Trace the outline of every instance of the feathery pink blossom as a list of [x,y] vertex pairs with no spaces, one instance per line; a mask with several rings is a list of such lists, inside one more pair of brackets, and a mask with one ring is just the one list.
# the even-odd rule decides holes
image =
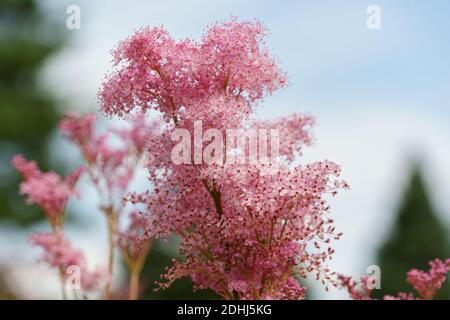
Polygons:
[[68,113],[60,124],[60,129],[64,135],[78,147],[88,164],[88,168],[91,178],[96,186],[102,190],[102,194],[107,198],[122,197],[133,177],[136,163],[140,158],[142,154],[151,130],[156,130],[154,122],[149,124],[141,118],[136,118],[127,128],[117,129],[113,128],[102,134],[96,134],[95,129],[95,116],[90,113],[80,116],[74,113]]
[[[132,203],[143,203],[148,213],[147,237],[164,237],[173,234],[181,237],[180,253],[186,258],[182,261],[176,261],[163,277],[167,281],[159,285],[165,288],[178,278],[186,276],[191,278],[196,289],[210,288],[225,299],[300,299],[305,297],[305,289],[296,278],[312,275],[326,285],[333,282],[333,272],[326,266],[334,251],[330,243],[342,235],[335,230],[326,199],[349,185],[339,179],[341,168],[330,160],[303,165],[292,165],[302,148],[311,144],[310,128],[314,122],[310,116],[294,115],[272,121],[254,121],[250,117],[260,101],[286,84],[286,77],[270,54],[265,44],[266,29],[258,22],[243,22],[232,20],[211,25],[198,42],[189,39],[176,41],[162,27],[143,29],[121,43],[114,52],[116,68],[107,78],[99,95],[103,111],[108,115],[117,115],[126,118],[151,109],[159,111],[166,124],[147,141],[147,166],[150,180],[154,188],[142,194],[134,194],[129,197]],[[175,129],[186,129],[191,135],[194,131],[194,121],[202,120],[203,129],[217,129],[224,137],[227,130],[253,128],[280,129],[280,155],[288,160],[274,159],[275,163],[238,164],[231,162],[210,165],[202,164],[174,164],[170,153],[176,143],[171,139]]]
[[70,275],[68,267],[78,267],[80,271],[80,281],[81,289],[86,292],[92,292],[98,290],[105,279],[105,273],[100,270],[93,271],[89,270],[86,264],[86,260],[84,254],[79,250],[75,249],[69,241],[65,238],[63,233],[58,231],[51,233],[34,233],[29,238],[30,243],[34,246],[39,247],[43,250],[41,260],[57,270],[59,271],[65,282]]
[[[63,134],[78,147],[86,162],[89,176],[100,197],[100,207],[106,217],[108,229],[109,251],[108,281],[104,291],[104,297],[109,299],[111,287],[115,249],[118,244],[122,247],[122,254],[130,270],[134,272],[142,267],[151,244],[148,238],[144,239],[138,244],[138,226],[134,220],[129,235],[118,234],[118,223],[125,210],[124,198],[127,194],[129,186],[136,172],[137,166],[145,150],[150,135],[157,130],[159,125],[155,122],[148,123],[144,117],[133,117],[126,128],[110,128],[102,134],[96,134],[95,129],[95,118],[91,113],[80,116],[69,112],[60,124],[60,128]],[[137,248],[140,244],[143,248]]]
[[65,239],[62,232],[55,232],[53,233],[35,233],[30,236],[29,240],[32,245],[35,246],[41,247],[44,253],[42,257],[42,260],[50,265],[50,266],[65,269],[69,266],[74,265],[81,266],[84,262],[84,258],[81,251],[73,249],[71,243]]
[[[407,282],[409,282],[419,294],[420,298],[416,298],[412,293],[407,293],[401,292],[395,296],[387,295],[382,298],[385,300],[413,300],[417,299],[430,300],[435,296],[446,280],[447,273],[450,272],[450,259],[443,260],[437,259],[429,262],[430,268],[427,272],[415,269],[410,270],[407,274]],[[351,298],[355,300],[371,300],[371,290],[368,288],[367,277],[362,277],[359,282],[355,281],[350,276],[338,275],[338,282],[339,286],[347,290]]]
[[28,161],[21,155],[17,155],[12,159],[11,163],[22,176],[24,180],[20,186],[20,193],[27,196],[27,204],[36,204],[43,209],[53,227],[57,226],[57,221],[61,216],[66,206],[68,199],[76,194],[74,187],[84,170],[83,168],[79,168],[67,177],[63,178],[55,172],[42,173],[35,161]]
[[[200,101],[206,101],[214,96],[226,94],[233,97],[239,103],[229,110],[223,110],[222,116],[217,113],[218,118],[224,120],[229,112],[237,112],[243,115],[248,113],[250,108],[267,93],[271,93],[286,84],[285,74],[279,70],[274,58],[269,54],[264,42],[266,31],[261,23],[232,21],[212,25],[206,32],[199,43],[189,39],[176,42],[163,27],[143,29],[119,44],[114,53],[115,61],[118,67],[115,72],[108,76],[99,95],[103,111],[108,114],[127,115],[137,110],[158,109],[169,120],[175,116],[182,120],[197,109]],[[214,104],[202,103],[204,112]]]
[[421,298],[427,300],[432,299],[442,286],[446,279],[447,272],[450,272],[450,258],[444,261],[437,259],[429,262],[430,268],[428,272],[423,271],[415,269],[413,269],[407,273],[407,280],[414,288],[419,294]]
[[146,234],[148,219],[144,213],[134,211],[129,214],[130,220],[128,226],[123,230],[119,232],[118,241],[118,245],[120,250],[125,258],[126,262],[133,263],[138,261],[146,256],[150,248],[150,242]]
[[338,285],[342,288],[346,289],[351,299],[356,300],[373,300],[370,296],[372,291],[367,284],[367,277],[361,277],[359,281],[355,281],[351,276],[346,276],[338,273],[337,277],[338,281]]
[[278,129],[280,138],[279,145],[279,154],[286,157],[287,160],[292,161],[297,157],[301,155],[301,149],[306,146],[310,146],[312,144],[311,129],[314,124],[314,118],[308,115],[292,114],[291,115],[273,120],[257,121],[253,123],[253,128],[274,129]]

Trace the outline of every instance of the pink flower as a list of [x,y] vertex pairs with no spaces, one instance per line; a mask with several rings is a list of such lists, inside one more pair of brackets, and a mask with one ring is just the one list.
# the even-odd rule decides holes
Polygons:
[[42,257],[42,260],[51,266],[57,268],[63,268],[64,270],[68,267],[72,265],[80,266],[84,264],[84,257],[81,251],[73,249],[71,244],[64,237],[63,232],[56,232],[54,233],[35,233],[30,236],[29,240],[31,244],[42,248],[44,253]]
[[[429,262],[430,270],[426,272],[415,269],[410,270],[407,274],[407,280],[415,289],[419,294],[421,299],[428,300],[433,299],[433,298],[442,286],[446,279],[446,275],[450,270],[450,258],[443,261],[439,259]],[[370,296],[371,291],[368,287],[368,277],[362,277],[358,283],[350,277],[342,275],[338,275],[338,282],[339,286],[347,290],[351,298],[355,300],[371,300]],[[416,299],[412,293],[405,293],[401,292],[396,296],[387,295],[382,298],[385,300],[414,300]]]
[[84,170],[83,168],[76,169],[71,175],[63,178],[54,172],[45,173],[40,171],[35,161],[28,161],[21,155],[17,155],[12,159],[11,163],[23,177],[24,179],[20,186],[20,193],[28,196],[27,201],[28,204],[36,204],[43,209],[49,220],[54,227],[58,224],[58,220],[62,215],[67,203],[68,199],[72,196],[76,194],[74,187]]
[[[342,288],[346,289],[349,294],[351,299],[356,300],[372,300],[370,296],[372,290],[368,288],[367,283],[367,277],[362,277],[359,281],[355,281],[352,277],[343,275],[339,273],[337,277],[338,279],[338,285]],[[393,297],[389,299],[394,299]]]
[[127,263],[135,263],[145,258],[150,248],[150,241],[146,235],[148,220],[148,218],[145,214],[134,211],[129,214],[130,221],[128,227],[124,230],[119,233],[118,241],[118,245]]
[[[140,225],[140,221],[136,216],[132,216],[132,222],[127,234],[122,233],[118,234],[118,223],[125,210],[124,198],[127,194],[129,186],[137,170],[138,164],[146,149],[147,143],[152,134],[158,131],[159,123],[146,121],[144,115],[140,114],[133,117],[128,117],[129,122],[127,128],[110,128],[102,134],[96,134],[95,117],[91,114],[79,115],[72,113],[68,113],[60,124],[62,134],[78,147],[86,162],[89,176],[100,197],[100,207],[106,218],[108,227],[109,251],[108,282],[105,288],[104,296],[108,298],[110,294],[111,280],[113,272],[113,264],[116,246],[119,245],[126,263],[132,272],[140,271],[150,248],[150,241],[147,237],[143,238],[146,226]],[[95,279],[95,273],[91,276]]]
[[402,292],[397,295],[398,296],[393,296],[387,295],[383,297],[383,300],[417,300],[412,293],[402,293]]
[[286,157],[290,161],[294,160],[295,156],[301,155],[301,149],[312,144],[312,140],[310,131],[312,126],[314,125],[314,120],[311,116],[296,114],[292,114],[289,116],[270,121],[258,121],[253,124],[254,128],[273,129],[278,129],[280,138],[279,150],[279,154]]
[[60,127],[63,134],[78,147],[88,164],[88,168],[90,176],[95,185],[100,189],[100,193],[106,198],[122,198],[133,177],[136,162],[140,159],[150,134],[156,127],[154,123],[147,123],[143,118],[135,118],[128,128],[120,129],[110,129],[106,133],[98,135],[95,132],[95,116],[90,113],[80,116],[69,112],[61,122]]
[[[330,160],[303,165],[293,165],[293,160],[299,156],[302,148],[311,144],[310,128],[314,122],[310,116],[294,115],[272,121],[254,121],[251,116],[261,99],[286,85],[286,77],[270,54],[265,44],[266,29],[259,22],[242,22],[232,19],[226,22],[213,24],[198,42],[189,39],[176,42],[162,27],[143,29],[121,43],[114,52],[116,68],[107,78],[99,95],[103,111],[108,115],[117,115],[126,118],[152,110],[159,111],[165,123],[158,132],[152,131],[145,148],[150,181],[154,188],[142,194],[134,194],[129,197],[132,204],[142,204],[148,214],[146,236],[150,239],[157,237],[164,238],[172,234],[181,237],[180,253],[186,258],[182,261],[176,261],[162,278],[167,281],[159,285],[164,288],[180,277],[190,276],[196,289],[210,288],[225,299],[297,299],[305,297],[305,290],[296,279],[311,274],[326,285],[333,282],[332,273],[326,266],[334,251],[330,243],[342,235],[335,230],[329,211],[328,198],[349,185],[339,179],[341,168]],[[174,164],[170,155],[176,142],[172,140],[172,133],[177,129],[185,129],[193,136],[194,122],[202,120],[203,130],[216,129],[225,137],[227,129],[280,129],[279,158],[272,163],[235,163],[228,161],[221,164]],[[237,148],[237,152],[247,155],[247,151]]]
[[[171,38],[167,31],[161,27],[144,29],[121,43],[114,52],[115,60],[119,67],[115,72],[108,76],[99,95],[103,111],[110,115],[114,114],[125,116],[137,110],[155,109],[161,111],[167,120],[171,120],[175,114],[181,120],[185,117],[179,111],[183,107],[186,118],[198,108],[198,102],[224,92],[239,101],[239,106],[246,110],[267,93],[271,93],[286,84],[285,74],[278,69],[275,59],[269,54],[264,42],[265,30],[262,24],[250,22],[239,22],[235,19],[227,22],[215,24],[208,29],[199,44],[189,39],[177,42]],[[213,104],[203,103],[203,111],[209,109]],[[230,109],[224,115],[234,110]]]
[[420,270],[414,269],[408,272],[407,276],[407,280],[414,288],[419,294],[422,299],[428,300],[432,299],[445,282],[447,273],[450,271],[450,258],[444,261],[437,259],[429,262],[430,270],[426,272]]
[[101,271],[102,270],[90,271],[87,267],[85,257],[81,251],[74,248],[70,242],[65,238],[62,232],[56,232],[52,233],[35,233],[30,236],[29,241],[34,246],[39,247],[43,250],[43,254],[41,260],[57,270],[58,270],[65,281],[71,275],[69,267],[77,267],[79,271],[81,289],[86,292],[92,292],[100,289],[101,284],[105,281],[105,272]]
[[103,285],[109,280],[109,276],[105,270],[101,268],[96,270],[90,270],[85,267],[85,268],[81,270],[81,288],[85,293],[92,292],[97,292],[101,290]]
[[61,121],[59,127],[62,133],[69,139],[78,145],[82,145],[90,141],[95,133],[95,115],[92,113],[88,113],[81,117],[79,117],[75,112],[71,112],[66,114],[65,118]]

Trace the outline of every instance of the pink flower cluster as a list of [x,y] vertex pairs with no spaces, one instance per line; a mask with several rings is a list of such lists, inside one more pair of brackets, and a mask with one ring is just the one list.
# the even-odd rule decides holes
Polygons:
[[[44,173],[40,171],[35,161],[27,161],[20,155],[13,158],[12,164],[24,178],[20,188],[21,193],[28,196],[27,202],[39,205],[44,211],[52,228],[52,233],[35,233],[30,238],[31,245],[42,247],[44,254],[42,260],[58,270],[64,289],[68,277],[67,270],[70,266],[76,266],[80,268],[80,285],[84,293],[96,291],[105,285],[105,297],[110,297],[109,287],[113,271],[114,253],[116,247],[120,246],[124,255],[132,261],[139,258],[140,265],[145,260],[150,244],[148,237],[142,240],[145,230],[146,220],[138,219],[133,212],[131,216],[132,222],[127,234],[121,233],[117,240],[117,226],[120,215],[125,209],[123,198],[126,194],[128,186],[134,175],[137,163],[145,150],[146,140],[151,131],[157,129],[153,124],[149,124],[142,118],[135,118],[126,129],[112,129],[98,136],[95,131],[95,115],[90,113],[80,116],[73,113],[68,113],[60,124],[62,134],[78,146],[86,162],[86,168],[80,168],[64,179],[54,172]],[[108,224],[110,246],[109,267],[108,273],[101,271],[88,271],[83,253],[74,249],[63,233],[65,218],[65,208],[70,197],[79,194],[73,189],[83,171],[87,171],[92,182],[99,192],[101,208],[106,215]],[[129,246],[129,251],[124,251],[126,242]],[[145,244],[146,249],[140,248]],[[141,230],[139,234],[139,225]]]
[[[101,193],[110,199],[117,195],[121,198],[126,190],[133,176],[136,163],[139,159],[144,149],[145,141],[148,137],[150,126],[142,119],[135,119],[130,127],[125,129],[112,129],[101,135],[96,135],[95,128],[95,118],[94,114],[89,113],[79,116],[74,113],[68,113],[60,124],[60,129],[63,134],[79,148],[87,163],[88,171],[92,180],[96,186],[102,190]],[[114,138],[119,141],[115,145],[110,141]]]
[[49,172],[45,173],[41,171],[35,161],[28,161],[21,155],[17,155],[12,159],[11,163],[22,176],[24,180],[20,186],[20,193],[28,196],[27,204],[36,204],[43,209],[52,227],[56,228],[64,218],[64,211],[69,198],[76,194],[74,188],[84,169],[80,168],[76,170],[70,175],[64,178],[54,172]]
[[[305,290],[297,279],[311,274],[326,285],[333,284],[333,272],[326,266],[335,251],[329,244],[341,235],[335,231],[326,197],[349,185],[339,179],[341,168],[333,162],[324,161],[303,165],[293,164],[303,147],[311,143],[310,127],[314,124],[312,117],[296,114],[273,121],[255,121],[249,118],[261,99],[285,85],[286,78],[267,49],[264,42],[266,31],[259,22],[240,22],[233,20],[212,25],[205,33],[200,42],[190,40],[174,41],[163,28],[143,29],[121,43],[114,52],[116,68],[108,77],[99,95],[103,111],[109,115],[129,116],[151,109],[159,111],[166,122],[159,132],[151,136],[147,144],[149,178],[155,188],[142,194],[135,194],[130,197],[131,203],[144,203],[149,219],[147,229],[148,237],[166,237],[172,233],[181,237],[180,253],[186,258],[182,261],[176,261],[163,277],[167,281],[159,284],[165,288],[178,278],[188,276],[193,280],[196,289],[210,288],[225,299],[299,299],[305,297]],[[171,158],[171,151],[176,142],[172,141],[171,134],[176,129],[183,128],[193,133],[196,120],[202,120],[202,127],[218,129],[225,135],[226,129],[264,128],[280,130],[280,159],[275,159],[274,163],[240,164],[232,162],[211,165],[199,164],[174,164]]]
[[132,211],[129,215],[130,220],[127,228],[119,232],[118,241],[118,245],[124,257],[126,262],[130,264],[137,263],[141,258],[146,256],[150,248],[150,244],[146,235],[147,228],[148,218],[144,213],[140,213],[136,211]]
[[301,150],[304,146],[308,146],[312,144],[312,140],[310,131],[312,126],[314,125],[314,118],[308,115],[294,114],[288,116],[279,118],[275,120],[256,121],[252,124],[254,128],[271,129],[278,129],[280,138],[279,145],[279,154],[287,158],[288,161],[293,161],[297,157],[301,155]]
[[53,233],[35,233],[30,236],[29,240],[32,245],[41,247],[44,251],[43,260],[51,266],[54,267],[61,267],[65,269],[71,265],[82,265],[83,255],[81,251],[73,249],[71,244],[65,239],[62,232],[55,232]]
[[437,259],[429,262],[430,268],[428,272],[425,272],[420,270],[414,269],[408,272],[407,276],[407,280],[414,288],[419,294],[421,298],[427,300],[432,299],[445,282],[447,273],[450,272],[450,258],[444,261]]
[[[89,113],[81,116],[69,112],[61,122],[60,129],[65,136],[78,147],[87,164],[87,169],[90,178],[97,190],[101,203],[100,207],[105,215],[107,221],[109,240],[109,278],[112,280],[115,248],[119,247],[127,265],[131,268],[141,268],[146,258],[150,245],[150,238],[141,239],[144,232],[140,230],[145,223],[141,215],[134,213],[130,213],[131,223],[126,233],[117,231],[120,218],[125,214],[125,198],[127,194],[129,185],[135,175],[138,163],[143,155],[149,136],[159,128],[156,122],[147,123],[144,116],[131,119],[128,128],[112,128],[99,136],[95,131],[95,116]],[[105,289],[105,299],[110,297],[110,282]]]
[[105,278],[104,274],[101,270],[91,271],[87,267],[85,258],[83,253],[79,250],[74,249],[69,241],[65,239],[62,232],[55,232],[51,233],[36,233],[31,235],[29,239],[30,243],[34,246],[41,247],[44,252],[42,258],[43,261],[60,271],[64,281],[71,275],[69,267],[76,267],[79,272],[80,279],[80,288],[76,288],[82,290],[86,293],[95,291],[100,288],[100,284]]
[[[384,296],[383,300],[411,300],[418,299],[429,300],[433,299],[446,280],[447,273],[450,272],[450,259],[442,260],[436,259],[429,262],[430,268],[427,272],[415,269],[410,270],[407,274],[407,282],[411,284],[418,293],[420,298],[416,298],[412,293],[400,293],[396,296]],[[362,277],[358,283],[349,276],[338,275],[339,282],[339,286],[347,290],[351,298],[355,300],[371,300],[371,290],[368,286],[368,277]]]
[[[144,110],[151,109],[160,110],[167,120],[176,117],[177,121],[189,119],[209,118],[213,127],[222,127],[223,123],[232,124],[234,119],[238,125],[251,111],[251,103],[261,99],[266,93],[270,93],[285,85],[286,80],[284,74],[280,72],[273,58],[265,47],[263,41],[266,31],[260,23],[240,22],[233,20],[211,26],[199,43],[189,39],[177,42],[161,27],[144,29],[122,42],[114,52],[115,61],[118,67],[108,78],[99,94],[103,111],[108,114],[127,115],[138,109]],[[211,107],[213,112],[206,112]]]
[[72,266],[79,268],[80,282],[80,289],[86,294],[98,290],[101,282],[106,277],[99,271],[91,271],[87,268],[85,259],[82,252],[73,248],[69,241],[64,238],[63,229],[66,215],[65,210],[69,199],[74,195],[78,195],[75,189],[75,185],[78,180],[85,169],[81,167],[68,176],[64,178],[54,172],[41,172],[38,167],[36,161],[28,161],[21,155],[16,155],[11,162],[24,179],[20,186],[20,193],[28,196],[27,201],[30,204],[36,204],[42,208],[48,219],[50,225],[52,229],[52,233],[36,233],[31,235],[29,239],[31,244],[42,248],[44,252],[41,259],[52,267],[57,269],[64,287],[69,275],[68,268]]
[[370,297],[372,291],[369,287],[369,280],[367,276],[364,276],[359,279],[359,281],[355,281],[351,276],[347,276],[340,274],[337,275],[339,287],[346,289],[349,294],[350,298],[354,300],[372,300]]
[[[115,68],[107,77],[99,94],[102,111],[109,116],[116,115],[128,120],[129,126],[124,129],[109,129],[106,133],[96,134],[95,115],[68,113],[59,126],[64,136],[78,147],[86,163],[86,170],[101,199],[100,208],[105,215],[108,228],[109,252],[107,273],[89,270],[83,253],[72,246],[63,233],[65,210],[69,198],[77,194],[73,188],[84,169],[79,169],[64,179],[54,172],[42,173],[34,162],[17,155],[11,162],[24,178],[19,191],[28,197],[26,202],[36,204],[44,210],[52,228],[52,233],[35,233],[30,238],[31,244],[44,249],[43,260],[58,271],[64,286],[70,265],[81,269],[81,287],[86,293],[102,289],[104,299],[110,299],[115,250],[119,249],[130,272],[130,300],[139,298],[139,277],[154,238],[166,238],[173,234],[181,239],[179,250],[184,259],[174,261],[157,284],[159,288],[165,288],[181,277],[191,277],[195,289],[211,289],[224,299],[304,299],[306,292],[301,280],[312,277],[328,289],[329,285],[345,287],[353,299],[370,299],[369,278],[364,277],[358,282],[329,270],[328,263],[335,253],[331,243],[342,236],[335,228],[328,201],[341,190],[350,188],[341,178],[341,166],[328,160],[304,164],[299,161],[303,148],[312,144],[311,129],[315,121],[310,115],[294,114],[274,120],[254,120],[252,114],[264,98],[286,85],[286,77],[270,54],[265,43],[266,29],[258,22],[243,22],[232,20],[210,25],[199,41],[188,39],[176,41],[161,27],[143,29],[119,44],[113,52]],[[204,130],[216,129],[223,138],[229,130],[279,129],[279,144],[275,147],[267,137],[258,142],[258,148],[277,148],[276,155],[266,162],[236,162],[234,152],[250,157],[249,150],[227,138],[223,147],[227,161],[204,164],[204,152],[195,153],[192,162],[174,163],[171,152],[178,143],[172,136],[177,129],[185,129],[192,137],[198,135],[195,123],[200,120]],[[430,261],[430,272],[410,270],[408,280],[423,299],[431,299],[441,287],[450,268],[450,259]],[[151,188],[143,193],[129,193],[129,187],[143,155]],[[162,121],[148,123],[145,119],[149,110],[159,112]],[[189,142],[189,149],[200,146],[203,151],[208,140]],[[415,299],[412,294],[401,293],[396,297],[385,296],[385,299]],[[128,227],[120,230],[119,219],[128,212]],[[136,210],[127,212],[126,201],[136,206]]]

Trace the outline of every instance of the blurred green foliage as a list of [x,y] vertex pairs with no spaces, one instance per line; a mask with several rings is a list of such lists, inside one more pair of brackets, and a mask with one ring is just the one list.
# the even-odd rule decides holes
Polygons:
[[[378,259],[381,270],[381,290],[374,290],[373,296],[379,298],[386,294],[393,295],[399,292],[414,292],[412,286],[406,282],[406,273],[413,268],[429,270],[428,262],[436,258],[446,259],[450,257],[450,246],[448,240],[448,232],[443,224],[434,212],[420,168],[417,164],[412,170],[410,180],[398,210],[398,214],[395,223],[387,240],[379,250]],[[450,281],[447,281],[436,298],[450,298]]]
[[47,144],[49,136],[56,126],[58,119],[57,104],[50,94],[42,89],[39,82],[39,72],[43,63],[64,44],[49,21],[44,17],[34,0],[1,0],[0,5],[0,154],[0,219],[26,225],[41,219],[42,215],[37,207],[25,205],[23,197],[18,195],[18,187],[20,180],[16,172],[11,167],[9,163],[12,156],[17,153],[23,153],[28,158],[37,160],[42,168],[48,169]]

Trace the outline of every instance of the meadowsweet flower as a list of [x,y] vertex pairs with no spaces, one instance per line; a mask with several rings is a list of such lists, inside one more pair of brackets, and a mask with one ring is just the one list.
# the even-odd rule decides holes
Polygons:
[[428,272],[420,271],[422,270],[413,269],[407,273],[407,280],[414,288],[419,294],[421,298],[427,300],[432,299],[445,282],[447,273],[450,272],[450,258],[443,261],[439,259],[434,260],[429,262],[430,268]]
[[339,287],[346,289],[349,294],[350,298],[354,300],[371,300],[370,296],[372,290],[368,287],[367,282],[367,277],[361,277],[359,281],[355,281],[351,276],[347,276],[340,274],[337,275]]
[[139,277],[151,247],[152,239],[146,235],[148,220],[147,214],[133,211],[129,214],[129,223],[127,228],[119,232],[118,239],[118,246],[126,264],[130,272],[130,285],[129,294],[130,300],[136,300],[139,295]]
[[[136,167],[144,152],[151,132],[158,130],[157,122],[147,122],[144,117],[133,117],[126,128],[110,128],[102,134],[97,134],[95,126],[95,115],[88,113],[80,116],[73,113],[68,113],[59,125],[63,135],[78,147],[86,162],[90,179],[96,188],[100,197],[100,207],[105,215],[107,221],[109,240],[109,265],[108,269],[109,281],[112,279],[115,250],[117,243],[121,246],[123,256],[132,272],[140,272],[150,246],[147,238],[138,245],[143,245],[146,249],[138,250],[137,237],[137,218],[132,214],[132,229],[128,235],[118,234],[117,225],[125,210],[124,198],[127,194],[129,186],[136,172]],[[110,281],[105,288],[105,298],[110,298]],[[140,251],[139,257],[135,256]]]
[[130,220],[127,228],[124,229],[119,232],[118,241],[118,245],[124,257],[126,262],[131,265],[138,263],[143,260],[144,260],[149,251],[151,242],[146,235],[147,225],[148,221],[148,217],[143,213],[132,211],[129,215]]
[[84,116],[80,117],[74,112],[70,112],[66,114],[64,119],[60,122],[59,127],[62,133],[69,139],[78,145],[83,145],[89,142],[92,138],[95,133],[95,115],[92,113],[86,113]]
[[72,245],[64,236],[62,232],[57,231],[52,233],[34,233],[28,239],[33,246],[42,248],[43,253],[41,257],[41,260],[58,271],[64,282],[68,280],[71,274],[69,267],[78,267],[80,279],[79,283],[81,287],[79,288],[85,292],[93,292],[97,290],[101,287],[101,283],[105,280],[105,274],[103,271],[99,270],[92,271],[88,269],[84,254],[79,250],[75,249]]
[[[99,95],[103,112],[127,118],[151,109],[159,111],[166,124],[147,141],[146,165],[153,189],[141,194],[132,194],[129,198],[132,203],[144,205],[148,214],[146,237],[153,238],[175,234],[181,237],[180,252],[186,259],[175,262],[167,271],[160,286],[165,288],[180,277],[190,276],[196,289],[210,288],[225,299],[299,299],[305,297],[305,289],[297,278],[312,275],[326,286],[333,282],[333,272],[326,266],[334,251],[330,243],[341,236],[334,227],[326,198],[349,186],[340,178],[341,168],[330,160],[303,165],[294,165],[294,159],[299,156],[303,147],[311,144],[310,128],[313,123],[312,117],[296,114],[273,121],[256,121],[250,117],[261,99],[286,85],[286,77],[268,51],[264,42],[266,30],[259,22],[242,22],[232,19],[226,22],[213,24],[198,42],[189,39],[176,42],[162,27],[143,29],[121,43],[114,52],[116,68],[107,78]],[[279,159],[274,159],[274,163],[236,163],[232,161],[205,165],[202,153],[190,163],[175,164],[170,154],[177,142],[172,140],[172,133],[178,129],[184,129],[195,137],[195,122],[202,120],[203,130],[216,129],[225,137],[228,129],[280,129]],[[205,142],[191,141],[190,146],[205,146]],[[230,147],[231,141],[224,141],[224,147]],[[235,150],[246,154],[247,150]]]
[[29,240],[32,245],[35,246],[41,247],[44,253],[41,259],[53,267],[61,267],[65,269],[69,266],[74,265],[78,266],[84,264],[84,258],[81,251],[73,249],[71,243],[65,239],[62,232],[57,232],[53,233],[35,233],[30,236]]
[[[279,155],[284,156],[290,161],[301,155],[301,149],[312,144],[311,132],[311,128],[314,124],[315,121],[313,117],[308,115],[292,114],[291,115],[273,120],[258,121],[254,122],[253,127],[257,128],[270,129],[274,128],[279,130],[279,135],[280,139],[279,144]],[[266,142],[270,147],[270,141]]]
[[[429,262],[430,268],[427,272],[415,269],[410,270],[407,274],[407,280],[419,294],[420,298],[416,298],[412,293],[407,293],[401,292],[395,296],[387,295],[382,298],[385,300],[413,300],[418,299],[429,300],[433,298],[445,282],[447,273],[450,272],[450,259],[443,260],[437,259]],[[351,298],[355,300],[371,300],[370,296],[371,291],[368,287],[367,277],[362,277],[359,282],[355,281],[350,276],[338,275],[338,284],[343,288],[347,290]]]
[[[198,102],[225,93],[238,101],[237,108],[244,108],[245,112],[266,94],[270,93],[285,85],[286,77],[278,68],[274,58],[270,55],[264,43],[265,29],[261,23],[242,22],[232,19],[231,21],[215,24],[207,30],[199,43],[189,39],[176,42],[163,27],[143,29],[119,44],[114,53],[117,70],[107,77],[99,96],[103,111],[109,115],[114,114],[123,116],[131,114],[138,109],[142,110],[155,109],[161,111],[168,122],[175,116],[181,120],[184,116],[189,117],[191,110],[195,112],[199,106]],[[223,117],[218,113],[214,114],[224,120],[227,114],[236,110],[223,110]],[[205,112],[214,104],[202,103]]]
[[68,113],[60,124],[60,129],[64,136],[74,143],[80,150],[83,156],[88,163],[87,167],[91,178],[95,185],[101,189],[101,193],[107,200],[119,196],[119,201],[124,196],[123,194],[126,190],[133,177],[135,169],[136,163],[140,158],[143,152],[149,135],[152,129],[154,129],[154,124],[148,124],[142,119],[135,119],[129,127],[120,129],[111,128],[106,132],[102,134],[96,134],[95,129],[95,117],[92,113],[87,113],[81,116],[74,113]]
[[11,163],[22,176],[24,180],[20,186],[20,193],[27,196],[27,204],[35,204],[42,208],[53,227],[60,226],[63,220],[63,213],[70,197],[76,195],[74,188],[84,169],[80,168],[76,170],[70,175],[64,178],[54,172],[49,172],[45,173],[41,171],[35,161],[28,161],[21,155],[17,155],[12,159]]

